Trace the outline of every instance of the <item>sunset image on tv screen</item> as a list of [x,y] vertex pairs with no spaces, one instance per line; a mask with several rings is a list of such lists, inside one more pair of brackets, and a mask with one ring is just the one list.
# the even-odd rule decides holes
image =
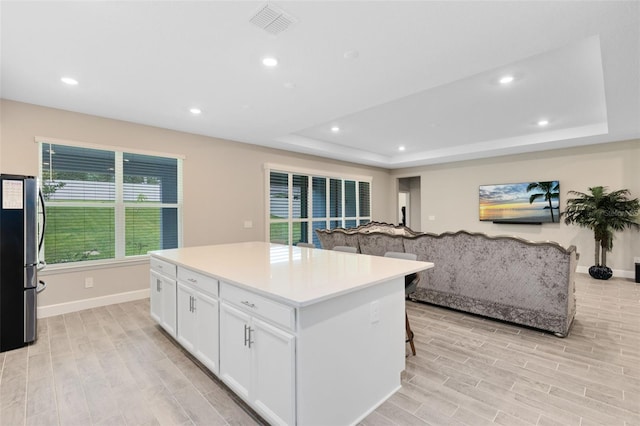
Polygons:
[[559,181],[546,181],[544,182],[531,182],[507,184],[481,185],[479,189],[479,213],[481,221],[518,222],[531,223],[559,222]]

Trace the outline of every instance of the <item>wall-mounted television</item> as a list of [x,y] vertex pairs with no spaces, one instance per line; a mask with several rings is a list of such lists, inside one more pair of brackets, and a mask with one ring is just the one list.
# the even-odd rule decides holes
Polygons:
[[530,182],[486,185],[480,185],[479,190],[479,221],[490,221],[497,223],[534,224],[549,223],[559,223],[559,213],[560,195],[559,181]]

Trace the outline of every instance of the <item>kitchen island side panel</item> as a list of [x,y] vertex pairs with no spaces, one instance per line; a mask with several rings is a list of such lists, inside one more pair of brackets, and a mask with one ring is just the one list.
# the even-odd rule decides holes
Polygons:
[[316,304],[298,309],[297,370],[297,424],[302,425],[340,425],[354,424],[361,420],[401,387],[401,373],[405,367],[405,332],[404,321],[405,309],[404,278],[396,278],[383,283]]

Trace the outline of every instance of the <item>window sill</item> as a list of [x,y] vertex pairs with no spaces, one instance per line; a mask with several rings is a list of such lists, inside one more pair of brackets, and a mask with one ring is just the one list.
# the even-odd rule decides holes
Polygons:
[[149,264],[149,255],[143,255],[124,259],[111,259],[99,261],[91,261],[68,263],[48,265],[37,273],[41,276],[44,276],[92,270],[101,269],[107,269]]

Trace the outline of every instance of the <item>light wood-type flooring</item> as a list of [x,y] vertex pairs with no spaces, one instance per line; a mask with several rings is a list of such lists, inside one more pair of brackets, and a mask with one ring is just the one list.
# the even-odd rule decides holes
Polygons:
[[[417,357],[407,356],[401,390],[361,422],[362,425],[597,425],[640,425],[640,285],[629,280],[613,279],[602,283],[580,273],[576,283],[577,315],[569,337],[561,339],[549,334],[425,304],[407,302],[410,321],[416,336]],[[22,425],[254,425],[262,422],[216,379],[207,373],[150,320],[148,299],[83,311],[39,320],[39,340],[29,347],[0,354],[0,426]]]

